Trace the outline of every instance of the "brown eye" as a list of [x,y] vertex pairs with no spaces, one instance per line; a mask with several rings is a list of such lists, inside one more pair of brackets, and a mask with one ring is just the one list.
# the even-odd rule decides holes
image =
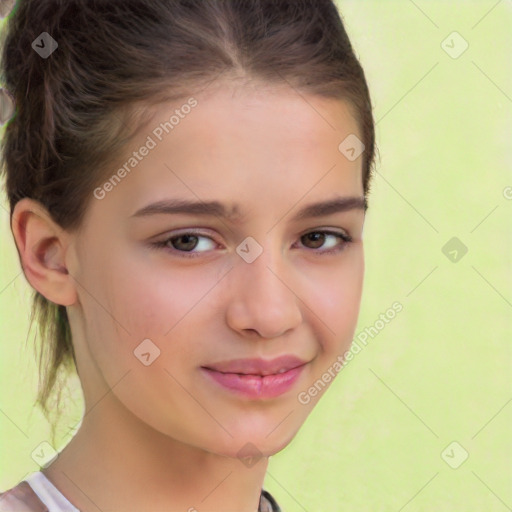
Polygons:
[[322,246],[325,241],[325,234],[321,232],[313,232],[306,235],[305,234],[302,238],[312,243],[313,244],[309,247],[314,249],[319,248]]
[[[352,241],[352,237],[340,232],[323,230],[321,231],[316,231],[308,233],[302,236],[301,241],[307,248],[319,253],[320,254],[327,254],[343,250]],[[316,250],[323,248],[323,250]]]
[[184,234],[174,237],[170,238],[168,241],[174,249],[182,251],[190,251],[194,249],[198,241],[198,237],[194,235],[188,234]]
[[180,234],[168,237],[160,241],[153,243],[153,247],[166,250],[179,256],[190,257],[197,257],[205,253],[211,252],[217,246],[214,240],[208,236],[193,232],[186,232]]

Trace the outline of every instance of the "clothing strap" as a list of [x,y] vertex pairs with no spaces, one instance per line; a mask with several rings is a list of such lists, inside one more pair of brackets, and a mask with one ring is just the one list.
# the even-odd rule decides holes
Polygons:
[[260,504],[257,512],[282,512],[281,509],[271,494],[267,490],[262,490],[260,497]]
[[31,487],[26,481],[22,481],[14,487],[4,492],[0,493],[0,512],[49,512],[48,509]]

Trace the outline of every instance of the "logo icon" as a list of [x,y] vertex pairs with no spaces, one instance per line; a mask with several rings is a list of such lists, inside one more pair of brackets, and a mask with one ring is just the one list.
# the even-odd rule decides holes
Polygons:
[[237,454],[243,464],[249,468],[253,467],[262,457],[263,455],[257,447],[253,443],[249,442],[242,447]]
[[468,251],[468,247],[457,237],[453,237],[442,247],[442,251],[448,259],[454,263],[458,263],[465,255]]
[[454,31],[444,40],[442,41],[441,46],[444,51],[453,59],[457,59],[468,49],[469,45],[468,43],[458,32]]
[[351,134],[342,141],[338,147],[339,151],[350,161],[354,161],[365,151],[365,145],[355,134]]
[[40,467],[45,468],[49,466],[58,456],[58,452],[47,441],[43,441],[31,452],[31,457]]
[[136,357],[146,366],[150,365],[159,357],[161,352],[157,345],[153,343],[150,339],[144,339],[135,349],[133,352]]
[[236,250],[237,254],[243,258],[247,263],[252,263],[258,257],[262,254],[263,250],[262,246],[252,237],[247,237],[237,246]]
[[42,32],[32,43],[32,47],[42,58],[47,59],[58,47],[58,43],[46,32]]
[[467,452],[458,442],[454,441],[444,449],[441,453],[441,457],[452,469],[456,469],[462,465],[466,461],[469,456],[468,452]]

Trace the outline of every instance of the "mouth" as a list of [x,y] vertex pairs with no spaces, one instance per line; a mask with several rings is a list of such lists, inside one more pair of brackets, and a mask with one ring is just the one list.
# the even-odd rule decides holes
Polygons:
[[284,355],[270,360],[260,359],[238,359],[220,362],[202,367],[222,373],[245,375],[264,376],[281,374],[307,363],[308,361],[300,358],[294,355]]
[[308,362],[293,356],[284,356],[268,361],[260,359],[235,360],[201,367],[202,372],[209,378],[226,390],[241,396],[253,399],[268,399],[278,397],[291,389],[303,372]]

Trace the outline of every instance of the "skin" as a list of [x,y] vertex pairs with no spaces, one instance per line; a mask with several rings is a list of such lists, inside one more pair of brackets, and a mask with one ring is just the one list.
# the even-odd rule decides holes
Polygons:
[[[363,197],[361,158],[350,162],[337,147],[350,134],[360,134],[346,102],[298,94],[293,89],[225,85],[194,96],[199,104],[103,200],[91,199],[81,228],[74,233],[60,229],[38,203],[25,198],[16,205],[11,226],[29,283],[51,301],[67,306],[85,403],[85,416],[76,435],[44,473],[80,511],[257,511],[269,457],[288,446],[327,387],[307,404],[299,403],[297,393],[308,389],[349,347],[355,331],[363,286],[364,263],[362,234],[365,210],[358,209],[297,221],[290,220],[305,205],[344,196]],[[309,362],[291,390],[274,399],[251,399],[239,396],[209,381],[200,370],[200,366],[237,358],[272,358],[291,353]],[[139,209],[152,202],[172,198],[217,200],[229,206],[236,200],[241,213],[233,222],[213,216],[159,214],[140,218],[130,218]],[[156,108],[153,121],[130,142],[124,161],[145,142],[153,129],[183,103]],[[186,258],[187,243],[177,238],[165,248],[152,248],[150,243],[183,234],[183,228],[201,230],[197,245],[187,242],[198,257]],[[332,255],[324,251],[345,243],[331,234],[317,243],[302,235],[324,229],[350,234],[354,240]],[[246,263],[235,250],[247,236],[253,237],[264,250],[253,263]],[[148,337],[160,350],[160,355],[147,367],[132,352]],[[249,442],[260,458],[251,468],[243,464],[238,451]]]

